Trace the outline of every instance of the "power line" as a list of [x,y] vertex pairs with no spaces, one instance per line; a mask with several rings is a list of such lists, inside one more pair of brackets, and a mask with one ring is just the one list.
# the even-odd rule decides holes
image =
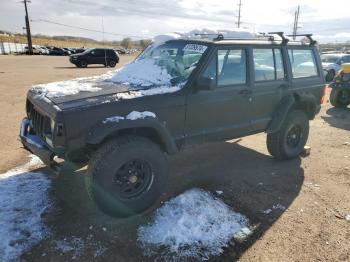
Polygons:
[[117,36],[128,37],[132,37],[142,39],[144,38],[144,36],[140,36],[124,34],[117,33],[107,32],[100,30],[93,29],[82,27],[69,25],[53,21],[44,19],[37,19],[35,20],[30,20],[33,22],[41,22],[53,24],[70,28],[78,29],[91,32],[100,33]]

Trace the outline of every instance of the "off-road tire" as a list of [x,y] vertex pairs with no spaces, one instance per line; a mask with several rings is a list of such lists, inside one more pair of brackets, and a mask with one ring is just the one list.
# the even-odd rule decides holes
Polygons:
[[78,62],[79,67],[82,68],[86,68],[88,65],[87,61],[85,60],[80,60],[82,61]]
[[[91,157],[88,167],[86,180],[86,184],[89,195],[101,211],[113,217],[126,217],[135,215],[145,210],[154,204],[164,190],[166,185],[168,169],[167,166],[167,159],[165,154],[158,145],[146,138],[135,136],[125,136],[119,138],[110,140],[103,144]],[[152,179],[143,192],[134,197],[128,198],[123,197],[116,189],[115,178],[117,172],[122,169],[125,164],[134,160],[140,160],[145,162],[150,167]]]
[[[302,152],[307,141],[309,133],[309,121],[307,115],[303,111],[299,110],[294,110],[289,112],[280,129],[278,132],[272,133],[267,135],[267,148],[270,154],[277,159],[281,160],[285,160],[295,158],[299,156]],[[296,142],[296,144],[292,146],[289,144],[290,140],[290,134],[294,129],[298,129],[300,134],[299,138]]]
[[[334,107],[339,108],[346,108],[350,103],[350,90],[332,89],[330,96],[330,102]],[[347,93],[342,93],[345,92]]]

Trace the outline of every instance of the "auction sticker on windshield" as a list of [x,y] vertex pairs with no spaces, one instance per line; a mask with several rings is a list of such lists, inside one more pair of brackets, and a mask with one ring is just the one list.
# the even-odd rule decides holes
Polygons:
[[207,48],[208,47],[204,45],[192,44],[186,44],[184,48],[183,47],[183,51],[186,51],[199,53],[203,54]]

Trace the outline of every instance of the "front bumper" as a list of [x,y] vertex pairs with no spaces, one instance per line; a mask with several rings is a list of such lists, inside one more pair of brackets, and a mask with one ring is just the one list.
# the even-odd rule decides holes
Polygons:
[[43,162],[46,166],[52,167],[55,163],[53,159],[55,155],[49,148],[42,138],[38,137],[40,136],[34,135],[29,133],[30,124],[30,120],[28,118],[24,118],[22,121],[20,131],[20,139],[24,147],[32,153],[39,157]]

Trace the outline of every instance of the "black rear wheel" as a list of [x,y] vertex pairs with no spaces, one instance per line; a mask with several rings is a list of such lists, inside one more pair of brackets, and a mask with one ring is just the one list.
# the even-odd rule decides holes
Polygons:
[[100,210],[109,215],[116,217],[122,217],[131,216],[145,210],[153,204],[163,191],[166,183],[167,175],[167,163],[165,155],[158,145],[143,137],[129,136],[111,140],[105,143],[92,157],[88,167],[87,183],[87,187],[90,197],[93,199]]
[[112,60],[111,59],[108,63],[108,66],[114,68],[116,66],[116,62]]
[[330,103],[335,107],[339,108],[343,108],[347,107],[350,103],[350,90],[344,89],[332,89],[330,96]]
[[306,115],[303,111],[295,110],[290,112],[287,116],[278,132],[267,135],[267,147],[270,154],[276,158],[282,160],[294,158],[301,154],[307,141],[309,133],[309,121]]
[[88,64],[86,60],[81,60],[79,63],[79,67],[84,68],[85,68],[89,65]]

